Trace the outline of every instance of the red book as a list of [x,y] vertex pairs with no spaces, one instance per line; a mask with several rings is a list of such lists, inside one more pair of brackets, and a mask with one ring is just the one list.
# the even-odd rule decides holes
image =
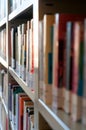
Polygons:
[[23,118],[24,106],[24,100],[30,100],[30,99],[27,95],[23,96],[25,95],[19,97],[19,130],[23,130]]

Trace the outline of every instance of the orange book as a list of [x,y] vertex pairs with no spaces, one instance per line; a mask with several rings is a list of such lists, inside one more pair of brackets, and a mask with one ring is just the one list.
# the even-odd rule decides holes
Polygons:
[[23,96],[25,95],[19,97],[19,125],[18,130],[23,130],[23,118],[24,106],[24,100],[30,100],[30,99],[27,95]]

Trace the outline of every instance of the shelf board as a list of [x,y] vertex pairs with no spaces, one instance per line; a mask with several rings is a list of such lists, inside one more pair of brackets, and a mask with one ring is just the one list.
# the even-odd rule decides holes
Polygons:
[[13,125],[12,121],[10,121],[11,129],[14,130],[15,130]]
[[7,61],[5,61],[1,56],[0,59],[0,64],[1,64],[6,68],[8,69],[8,65]]
[[9,21],[10,21],[21,14],[23,12],[27,9],[33,5],[33,0],[25,0],[27,1],[23,3],[25,4],[21,5],[9,14]]
[[[57,130],[70,130],[70,128],[57,116],[49,109],[51,108],[49,108],[44,104],[46,103],[42,103],[44,102],[39,99],[38,102],[38,107],[39,111],[46,120],[54,130],[55,130],[59,129]],[[56,129],[55,129],[55,128],[56,128]]]
[[6,24],[7,18],[8,17],[4,17],[0,22],[0,27],[1,27]]
[[85,130],[86,128],[83,124],[79,123],[81,122],[76,122],[76,123],[71,120],[70,116],[63,111],[62,110],[58,110],[58,115],[54,114],[52,110],[48,107],[47,106],[44,102],[39,99],[38,102],[38,107],[39,111],[46,120],[54,130],[57,130],[57,128],[61,130],[82,130],[80,129]]
[[25,92],[31,99],[34,103],[34,92],[32,91],[31,90],[27,85],[17,74],[10,66],[9,68],[9,72],[14,79],[15,79]]
[[8,115],[8,111],[7,106],[6,106],[3,98],[1,98],[1,101],[5,109],[7,115]]

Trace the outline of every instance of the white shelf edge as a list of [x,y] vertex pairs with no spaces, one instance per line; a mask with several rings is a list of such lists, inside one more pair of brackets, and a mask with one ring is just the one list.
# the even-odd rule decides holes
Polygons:
[[13,125],[12,121],[10,121],[11,129],[14,130],[15,130]]
[[0,19],[0,27],[2,27],[5,23],[6,25],[7,18],[8,17],[4,17],[1,21]]
[[6,105],[2,96],[2,93],[0,91],[0,99],[5,109],[7,116],[8,114],[8,110]]
[[25,2],[17,8],[9,14],[9,21],[10,21],[16,17],[23,12],[25,12],[23,11],[30,7],[33,3],[33,0],[30,0]]
[[[60,130],[70,130],[70,129],[59,117],[52,112],[52,110],[51,110],[47,107],[45,103],[42,103],[44,102],[39,99],[38,102],[38,107],[39,111],[49,124],[53,129],[53,130],[57,130],[57,129]],[[55,129],[55,128],[56,128],[56,129]]]
[[35,94],[34,96],[34,94],[27,85],[16,73],[10,66],[9,69],[8,69],[10,74],[11,74],[14,79],[15,79],[25,92],[31,99],[34,103]]
[[8,111],[7,106],[6,106],[3,98],[1,98],[2,102],[2,104],[3,104],[7,115],[8,115]]
[[0,62],[4,67],[8,69],[8,64],[1,56],[0,58]]

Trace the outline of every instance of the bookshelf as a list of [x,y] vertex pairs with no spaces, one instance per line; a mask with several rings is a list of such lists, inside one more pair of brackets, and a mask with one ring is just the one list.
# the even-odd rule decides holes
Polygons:
[[[17,107],[13,104],[19,103],[20,95],[16,91],[15,93],[16,85],[19,89],[21,88],[24,93],[26,97],[24,98],[30,98],[30,99],[33,104],[34,112],[33,111],[31,116],[28,111],[30,110],[26,106],[25,110],[28,110],[23,114],[28,114],[28,116],[27,120],[31,119],[30,120],[31,128],[28,130],[77,130],[75,129],[81,130],[85,130],[86,126],[81,122],[76,122],[72,121],[71,116],[71,115],[65,112],[61,109],[58,109],[56,114],[52,109],[52,105],[48,105],[46,100],[45,102],[46,96],[50,97],[45,92],[45,90],[41,90],[46,95],[40,95],[43,94],[40,89],[41,89],[41,85],[46,85],[45,82],[47,76],[45,76],[43,80],[41,84],[40,81],[42,75],[40,76],[40,72],[46,73],[44,69],[45,66],[44,66],[39,62],[45,62],[46,64],[46,58],[44,60],[41,56],[45,56],[44,52],[43,52],[45,48],[42,45],[43,49],[41,53],[40,50],[40,44],[44,44],[44,40],[42,34],[40,34],[41,29],[40,31],[39,29],[40,23],[44,26],[42,22],[44,22],[43,19],[45,19],[46,24],[48,27],[47,23],[46,18],[47,20],[47,15],[54,15],[62,13],[65,14],[69,14],[70,16],[75,15],[77,16],[80,15],[86,18],[85,16],[86,10],[85,4],[78,1],[79,2],[73,1],[69,2],[68,0],[64,1],[35,0],[19,0],[18,2],[15,0],[2,0],[5,2],[4,3],[0,1],[0,7],[3,5],[3,8],[0,8],[0,33],[1,31],[0,38],[1,36],[0,46],[0,50],[2,50],[3,54],[0,53],[0,108],[0,130],[14,130],[14,129],[18,130],[16,125],[19,125],[15,122],[18,121],[16,118],[18,116],[14,114],[17,113],[16,110],[20,113],[20,110],[18,110],[19,105]],[[2,89],[4,85],[6,87],[3,93]],[[1,113],[4,113],[2,118],[3,118],[1,122]],[[4,36],[4,28],[6,31],[6,35]],[[2,16],[1,13],[4,9],[4,13]],[[57,107],[57,102],[55,102],[55,107]],[[3,40],[2,35],[4,38],[5,36],[5,41]],[[26,126],[23,123],[23,127],[26,127],[27,123]],[[6,72],[2,73],[3,69]],[[5,126],[3,126],[4,122],[5,119]],[[23,101],[27,99],[22,99],[22,103]],[[46,32],[42,32],[44,36],[44,34]],[[4,52],[6,56],[3,56]],[[6,82],[1,79],[5,80],[6,77]],[[49,90],[45,88],[47,92]],[[50,95],[51,99],[53,95]],[[12,100],[11,102],[10,98],[11,96]],[[5,97],[5,93],[6,95],[8,97]],[[21,128],[20,125],[18,127],[19,128]],[[40,69],[43,69],[41,72]],[[33,118],[33,113],[34,113],[34,117]],[[57,91],[56,89],[56,93],[57,95]],[[19,117],[20,119],[20,115],[19,113]],[[20,122],[21,122],[19,119],[19,124]],[[49,73],[52,75],[54,74]],[[77,3],[77,8],[76,6]],[[5,51],[4,49],[5,46]],[[5,75],[6,74],[7,78]],[[20,94],[20,89],[19,92]],[[24,105],[23,108],[25,107]],[[34,128],[33,126],[34,123]]]

